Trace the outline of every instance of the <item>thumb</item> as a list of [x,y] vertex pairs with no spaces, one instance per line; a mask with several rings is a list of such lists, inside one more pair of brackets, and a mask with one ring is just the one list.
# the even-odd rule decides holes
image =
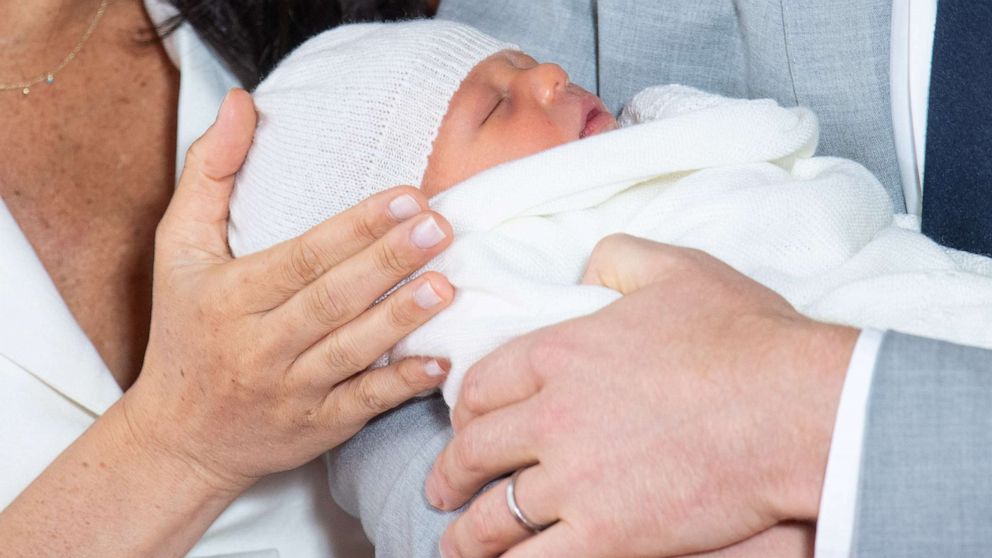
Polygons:
[[251,96],[243,89],[231,89],[224,99],[215,121],[200,138],[193,143],[187,153],[184,168],[172,200],[159,229],[159,242],[166,250],[172,248],[197,261],[231,258],[227,243],[228,208],[236,174],[244,162],[252,140],[257,118]]
[[600,285],[617,291],[625,295],[630,294],[666,277],[675,263],[681,259],[684,249],[624,234],[615,234],[602,239],[594,249],[581,282],[586,285]]

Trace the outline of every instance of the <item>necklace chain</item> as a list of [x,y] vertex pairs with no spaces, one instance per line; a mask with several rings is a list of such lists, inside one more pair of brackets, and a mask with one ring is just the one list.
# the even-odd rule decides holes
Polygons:
[[31,88],[40,83],[45,82],[50,85],[54,83],[56,75],[75,59],[95,30],[99,22],[102,18],[110,1],[111,0],[101,0],[100,4],[95,15],[79,40],[74,47],[55,68],[37,77],[20,82],[8,83],[0,83],[0,91],[21,90],[22,94],[26,96],[31,92]]

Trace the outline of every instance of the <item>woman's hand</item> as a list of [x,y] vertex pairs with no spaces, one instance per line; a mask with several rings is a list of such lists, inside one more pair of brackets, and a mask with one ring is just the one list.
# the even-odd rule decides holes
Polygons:
[[448,511],[463,505],[489,480],[523,468],[516,485],[517,504],[533,522],[554,525],[536,535],[521,527],[509,512],[505,495],[506,479],[478,497],[445,533],[440,546],[445,557],[543,557],[672,556],[717,549],[749,538],[784,520],[815,518],[840,387],[857,333],[850,329],[815,323],[799,315],[784,299],[702,252],[617,235],[602,242],[593,253],[586,280],[625,292],[625,297],[600,312],[518,338],[474,366],[466,376],[452,417],[456,436],[438,458],[425,488],[430,502]]
[[414,188],[399,188],[380,194],[297,238],[250,257],[232,260],[226,241],[228,203],[235,176],[250,146],[256,118],[250,97],[242,90],[229,94],[215,123],[191,149],[176,194],[157,232],[152,329],[143,369],[135,385],[72,444],[0,514],[0,540],[4,541],[3,556],[184,556],[222,511],[244,490],[263,475],[299,466],[352,435],[370,418],[441,382],[445,367],[428,359],[407,360],[371,372],[362,370],[407,333],[429,319],[451,301],[454,289],[438,274],[424,274],[369,309],[383,293],[449,245],[452,231],[443,218],[427,211],[424,196]]
[[451,228],[442,217],[425,210],[427,202],[416,188],[397,188],[381,194],[295,238],[263,252],[235,260],[231,257],[226,240],[228,204],[235,178],[250,145],[256,119],[250,96],[235,90],[227,98],[215,125],[190,149],[180,184],[157,233],[152,326],[145,363],[139,379],[122,401],[136,439],[188,463],[211,483],[238,492],[264,475],[297,467],[349,438],[371,418],[417,394],[437,386],[443,380],[443,365],[428,359],[406,360],[377,370],[363,371],[402,337],[431,318],[451,301],[454,290],[442,275],[425,273],[370,309],[381,295],[430,260],[451,242]]

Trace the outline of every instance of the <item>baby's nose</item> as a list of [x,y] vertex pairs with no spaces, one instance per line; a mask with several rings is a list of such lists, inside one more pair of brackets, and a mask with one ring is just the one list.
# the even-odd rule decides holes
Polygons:
[[556,64],[547,63],[536,66],[527,71],[528,79],[531,84],[533,93],[537,101],[543,104],[552,102],[560,92],[565,90],[569,84],[569,76],[562,67]]

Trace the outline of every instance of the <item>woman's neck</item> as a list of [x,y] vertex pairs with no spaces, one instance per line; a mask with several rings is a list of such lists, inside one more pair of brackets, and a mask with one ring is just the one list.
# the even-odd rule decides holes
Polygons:
[[47,60],[53,57],[64,56],[65,53],[49,52],[74,44],[92,20],[102,0],[31,0],[22,2],[0,2],[0,48],[5,54],[0,61],[0,71],[7,73],[12,70],[22,69],[26,71],[32,70],[27,64]]

